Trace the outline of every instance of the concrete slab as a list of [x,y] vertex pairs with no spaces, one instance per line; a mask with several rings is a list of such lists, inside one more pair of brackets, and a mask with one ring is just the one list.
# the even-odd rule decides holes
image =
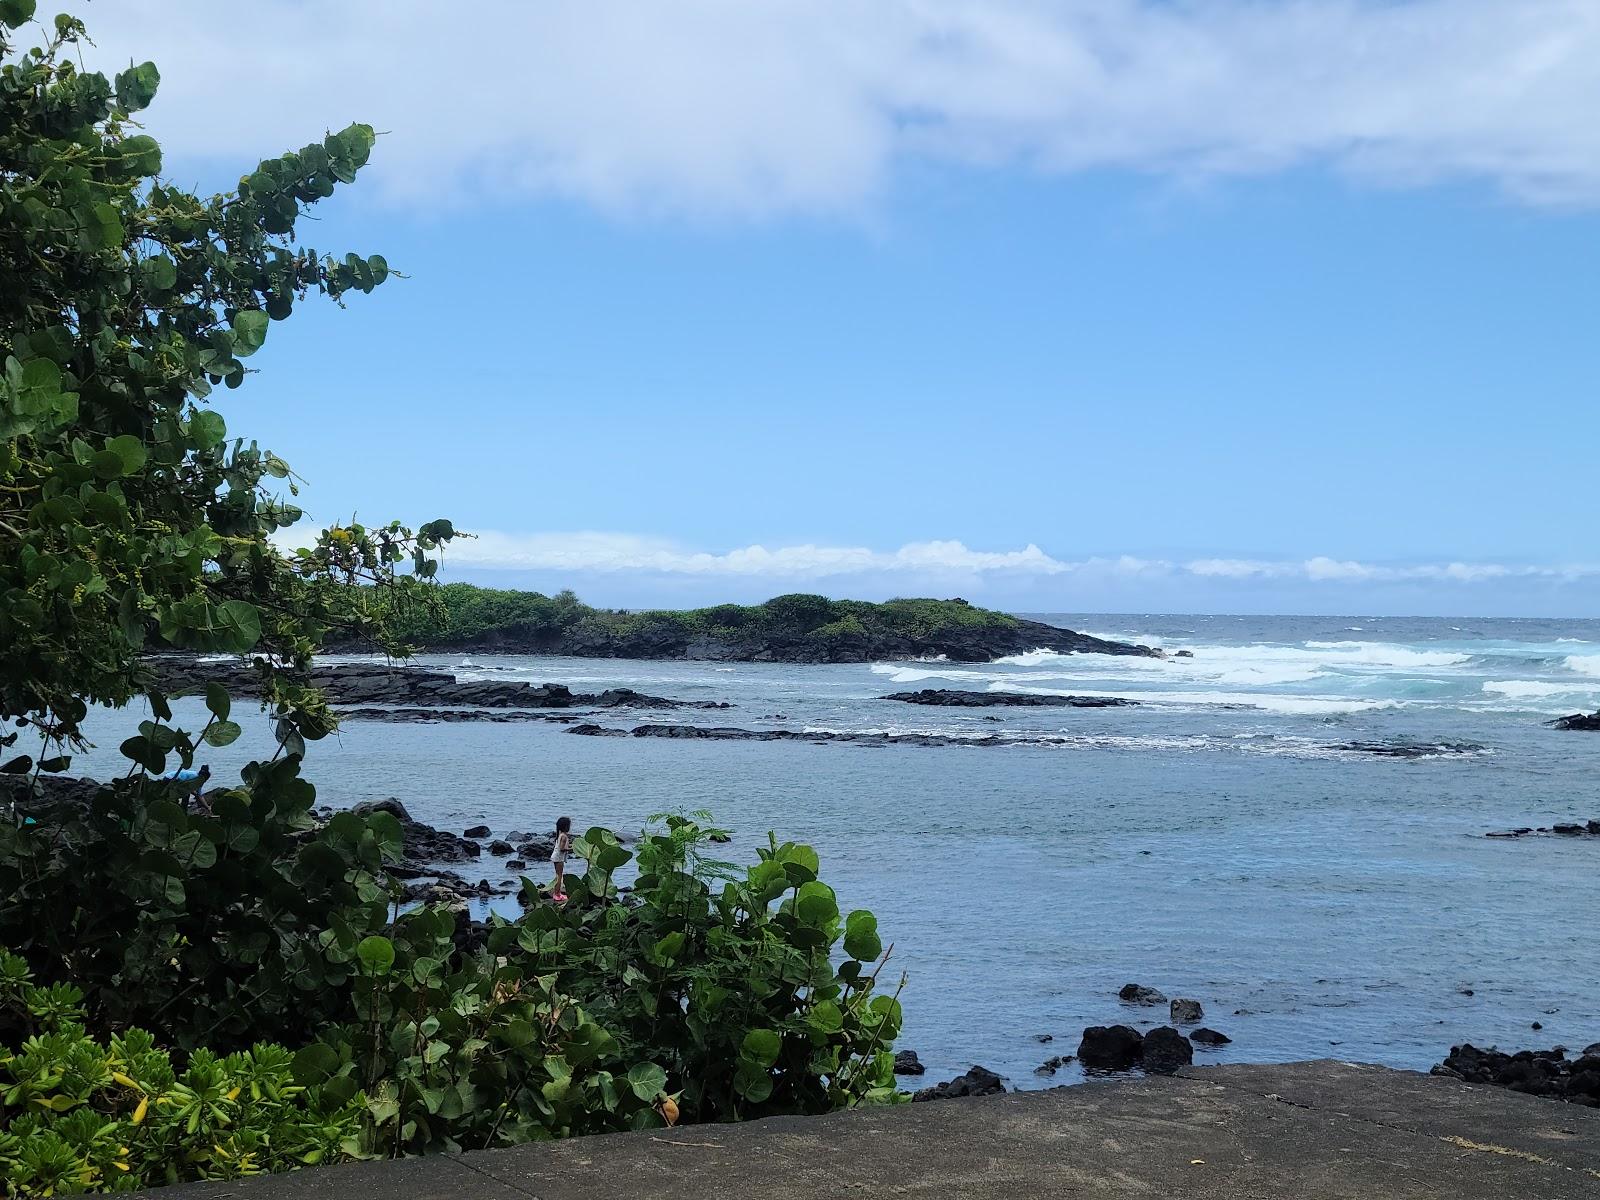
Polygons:
[[388,1200],[392,1197],[549,1200],[631,1200],[683,1194],[698,1200],[798,1200],[803,1197],[1080,1198],[1181,1198],[1187,1200],[1556,1200],[1600,1197],[1600,1170],[1591,1165],[1600,1140],[1600,1113],[1402,1072],[1321,1061],[1280,1067],[1200,1069],[1183,1077],[1122,1080],[1042,1092],[759,1122],[596,1137],[438,1159],[334,1168],[227,1185],[192,1185],[163,1193],[177,1200],[323,1200]]
[[1468,1085],[1454,1080],[1370,1065],[1319,1061],[1265,1066],[1247,1064],[1183,1069],[1181,1075],[1275,1097],[1285,1102],[1437,1137],[1470,1141],[1545,1158],[1574,1169],[1600,1173],[1600,1110],[1559,1103],[1492,1087]]

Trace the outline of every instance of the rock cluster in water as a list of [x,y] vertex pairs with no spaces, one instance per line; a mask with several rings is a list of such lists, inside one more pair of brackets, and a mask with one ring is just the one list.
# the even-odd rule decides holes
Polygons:
[[1494,1049],[1481,1049],[1469,1044],[1452,1047],[1444,1062],[1432,1068],[1432,1074],[1463,1080],[1469,1083],[1493,1085],[1528,1094],[1600,1108],[1600,1042],[1586,1047],[1576,1059],[1568,1059],[1566,1050],[1561,1047],[1544,1050],[1526,1050],[1510,1054]]
[[[322,690],[334,706],[381,705],[413,710],[414,715],[397,719],[474,719],[441,715],[437,707],[540,710],[586,708],[725,709],[732,705],[714,701],[685,701],[644,694],[624,687],[596,693],[576,693],[561,683],[534,684],[507,680],[460,680],[448,673],[417,668],[356,664],[316,668],[304,674],[303,681]],[[174,696],[203,687],[208,680],[221,682],[237,695],[255,694],[260,682],[254,669],[242,664],[204,663],[184,655],[152,659],[149,664],[159,685]]]
[[912,1098],[914,1102],[983,1096],[1003,1093],[1007,1090],[1003,1078],[982,1066],[974,1065],[965,1073],[953,1079],[916,1092]]
[[1537,835],[1550,835],[1575,838],[1584,837],[1600,837],[1600,820],[1590,820],[1583,822],[1558,823],[1547,827],[1517,827],[1510,829],[1487,832],[1484,837],[1500,839],[1514,839]]
[[763,730],[678,724],[648,724],[626,729],[582,723],[570,726],[566,732],[580,736],[657,738],[732,741],[789,741],[822,744],[832,743],[865,746],[979,747],[992,748],[1025,745],[1070,745],[1074,739],[1062,737],[993,734],[974,737],[930,734],[890,734],[874,732]]
[[1137,705],[1137,701],[1113,697],[1038,694],[941,689],[923,689],[886,695],[880,699],[929,706],[952,707],[1058,707],[1091,708],[1121,707]]
[[1577,713],[1564,716],[1548,722],[1551,727],[1562,730],[1583,731],[1600,731],[1600,712],[1594,713]]

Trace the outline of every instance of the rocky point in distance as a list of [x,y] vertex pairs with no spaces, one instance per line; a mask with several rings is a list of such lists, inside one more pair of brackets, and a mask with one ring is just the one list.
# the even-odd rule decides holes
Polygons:
[[[1160,649],[1099,638],[1041,622],[973,606],[964,600],[899,599],[880,603],[831,599],[803,594],[780,596],[758,605],[721,605],[695,610],[629,611],[593,608],[566,591],[553,598],[540,593],[480,588],[470,584],[448,584],[438,590],[439,605],[432,611],[407,612],[397,623],[402,637],[423,651],[617,658],[810,663],[887,661],[943,657],[956,662],[980,662],[1035,651],[1164,657]],[[360,650],[360,645],[329,645],[330,650]]]

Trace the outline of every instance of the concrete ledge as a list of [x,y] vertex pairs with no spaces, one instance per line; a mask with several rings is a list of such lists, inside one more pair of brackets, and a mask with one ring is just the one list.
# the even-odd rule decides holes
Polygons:
[[1178,1077],[1118,1080],[1044,1092],[757,1122],[595,1137],[443,1158],[332,1167],[240,1183],[187,1185],[161,1193],[176,1200],[530,1200],[641,1200],[680,1195],[700,1200],[792,1200],[803,1197],[1137,1197],[1206,1200],[1367,1200],[1382,1197],[1452,1200],[1600,1197],[1600,1112],[1407,1072],[1327,1061],[1305,1063],[1192,1069]]

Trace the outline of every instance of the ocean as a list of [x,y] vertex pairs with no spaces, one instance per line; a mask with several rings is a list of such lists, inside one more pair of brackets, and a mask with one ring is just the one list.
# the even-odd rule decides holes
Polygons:
[[[1197,1061],[1275,1061],[1329,1057],[1426,1070],[1457,1043],[1580,1048],[1600,1038],[1600,838],[1485,839],[1487,831],[1600,818],[1600,735],[1548,729],[1550,716],[1600,707],[1600,621],[1038,614],[1071,629],[1193,653],[1159,660],[1036,652],[982,665],[931,661],[839,665],[784,665],[423,655],[418,662],[474,678],[561,682],[585,691],[624,686],[671,697],[730,701],[730,711],[602,712],[599,723],[619,727],[660,720],[768,729],[875,731],[1055,741],[980,748],[573,737],[559,723],[350,724],[310,752],[306,770],[326,804],[398,796],[418,819],[456,830],[484,821],[497,831],[545,832],[559,815],[630,831],[661,810],[706,808],[735,833],[727,857],[749,863],[768,833],[814,845],[844,908],[872,908],[894,956],[884,978],[906,974],[904,1048],[916,1049],[935,1081],[982,1063],[1022,1088],[1076,1082],[1076,1067],[1036,1076],[1044,1058],[1073,1052],[1085,1025],[1164,1023],[1165,1012],[1122,1005],[1116,991],[1131,981],[1202,1001],[1206,1024],[1234,1040]],[[880,700],[885,693],[925,687],[1117,696],[1142,702],[1131,708],[930,708]],[[87,774],[114,772],[132,714],[97,713],[90,727],[100,746],[73,766]],[[223,778],[271,746],[268,724],[239,703],[245,737],[210,758]],[[197,700],[174,705],[197,722]]]

